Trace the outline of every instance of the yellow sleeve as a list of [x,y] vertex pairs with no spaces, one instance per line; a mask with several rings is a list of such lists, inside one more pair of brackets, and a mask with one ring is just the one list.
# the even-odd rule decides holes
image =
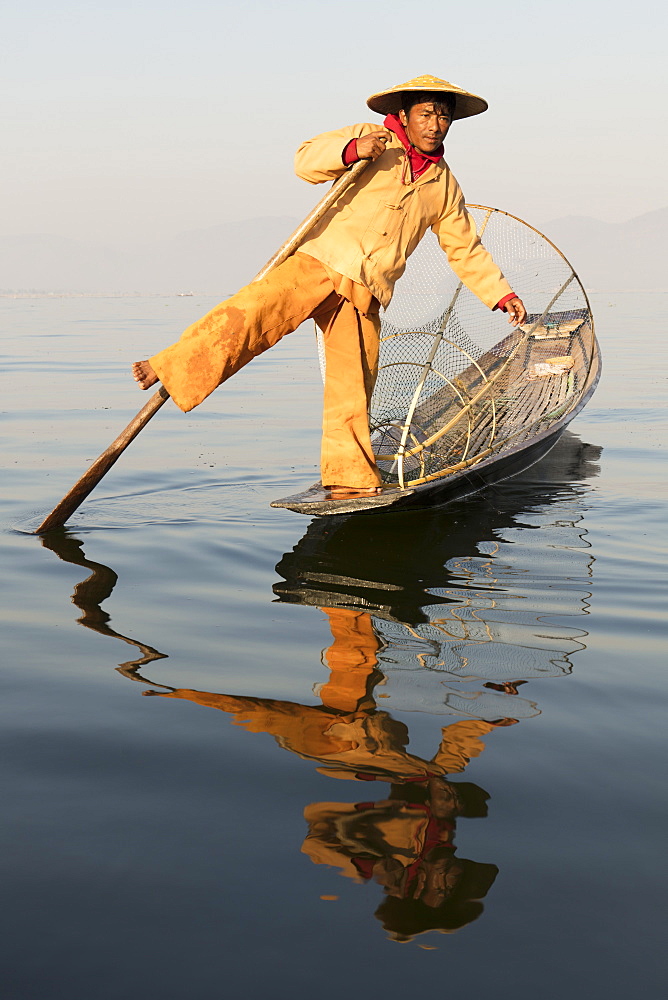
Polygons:
[[450,177],[452,186],[443,214],[431,227],[444,251],[453,270],[463,283],[486,305],[492,309],[505,296],[513,291],[490,254],[481,244],[474,221],[466,210],[464,197],[455,179]]
[[321,134],[302,143],[295,156],[295,171],[298,176],[310,183],[315,184],[336,179],[348,169],[343,163],[342,158],[343,150],[351,140],[378,130],[381,126],[365,123],[361,123]]

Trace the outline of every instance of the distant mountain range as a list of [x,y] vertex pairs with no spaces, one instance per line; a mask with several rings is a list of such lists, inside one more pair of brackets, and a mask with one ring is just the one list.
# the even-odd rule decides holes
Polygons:
[[[299,223],[291,217],[268,217],[245,220],[180,234],[176,237],[124,251],[52,235],[0,237],[0,292],[33,291],[101,293],[175,293],[191,291],[225,297],[250,280]],[[668,206],[622,223],[607,223],[577,215],[552,221],[541,228],[566,255],[589,290],[668,290],[668,276],[665,264],[665,234],[668,223]]]
[[0,292],[33,290],[37,291],[139,293],[177,293],[190,291],[227,296],[249,281],[296,228],[299,220],[287,216],[251,219],[183,233],[171,239],[135,247],[131,250],[122,251],[51,235],[0,237]]
[[642,215],[625,222],[609,223],[586,217],[572,216],[559,219],[545,225],[542,230],[567,257],[587,289],[602,290],[668,290],[667,250],[668,206]]

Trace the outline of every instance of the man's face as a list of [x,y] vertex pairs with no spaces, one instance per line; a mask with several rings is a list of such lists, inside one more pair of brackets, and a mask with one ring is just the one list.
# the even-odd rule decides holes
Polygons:
[[452,115],[445,104],[432,101],[428,101],[413,105],[407,115],[403,110],[398,111],[400,120],[406,130],[409,140],[420,152],[432,154],[444,140],[452,121]]

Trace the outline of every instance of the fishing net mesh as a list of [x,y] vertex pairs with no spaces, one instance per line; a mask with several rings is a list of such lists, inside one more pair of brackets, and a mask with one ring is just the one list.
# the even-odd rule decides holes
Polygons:
[[[520,220],[500,211],[478,206],[468,206],[483,243],[525,305],[529,314],[523,326],[513,330],[503,312],[489,310],[457,279],[434,235],[428,232],[410,258],[388,309],[382,313],[379,372],[370,408],[372,443],[384,483],[407,487],[443,477],[510,448],[556,421],[576,402],[588,373],[593,343],[593,328],[586,293],[568,262],[544,236]],[[535,380],[528,378],[536,364],[555,356],[572,356],[574,365],[564,374]]]

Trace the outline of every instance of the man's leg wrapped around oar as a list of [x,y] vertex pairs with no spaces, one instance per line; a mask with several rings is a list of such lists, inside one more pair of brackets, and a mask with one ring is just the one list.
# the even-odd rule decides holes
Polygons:
[[187,412],[203,401],[214,389],[309,318],[313,318],[324,333],[326,357],[326,376],[321,471],[323,486],[347,486],[355,490],[377,489],[380,480],[371,449],[367,412],[377,368],[379,323],[377,313],[361,314],[352,303],[337,292],[328,270],[317,260],[299,252],[258,281],[249,284],[184,331],[179,341],[149,359],[151,367],[180,409]]

